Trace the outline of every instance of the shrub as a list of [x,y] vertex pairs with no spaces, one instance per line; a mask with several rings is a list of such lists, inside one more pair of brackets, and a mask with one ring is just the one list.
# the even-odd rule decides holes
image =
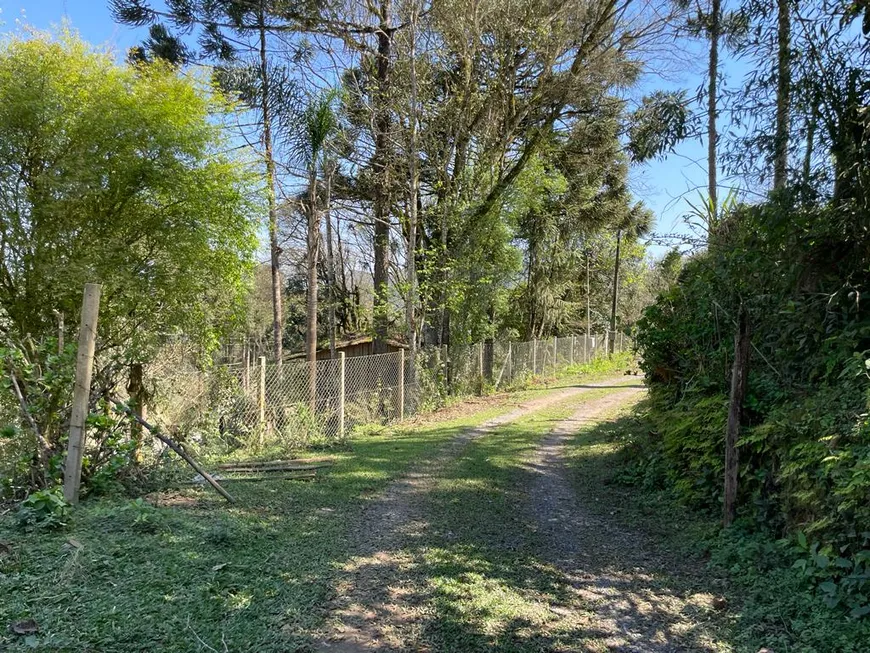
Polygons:
[[16,520],[20,526],[29,529],[40,529],[49,530],[67,526],[70,507],[64,498],[61,486],[56,486],[31,493],[19,506],[15,516]]
[[651,391],[649,412],[652,434],[637,446],[643,460],[627,478],[664,478],[685,502],[717,513],[721,507],[725,429],[736,314],[747,310],[753,333],[745,422],[738,445],[740,457],[739,512],[743,522],[774,537],[788,536],[796,547],[792,553],[808,563],[802,567],[830,605],[844,605],[856,616],[864,616],[868,600],[866,582],[870,521],[870,383],[865,362],[870,345],[870,311],[859,297],[870,281],[870,255],[859,232],[867,227],[868,216],[832,207],[798,207],[774,202],[737,210],[713,236],[708,250],[694,257],[684,267],[677,284],[661,295],[640,321],[636,338]]

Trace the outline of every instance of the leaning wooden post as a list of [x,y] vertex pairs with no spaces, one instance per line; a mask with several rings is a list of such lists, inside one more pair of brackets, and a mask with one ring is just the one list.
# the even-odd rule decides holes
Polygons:
[[345,362],[346,354],[342,350],[339,354],[339,402],[338,406],[339,426],[339,438],[344,440],[345,434]]
[[399,408],[399,417],[400,421],[404,419],[405,389],[405,353],[404,349],[400,349],[399,368],[398,372]]
[[90,388],[92,373],[101,288],[99,284],[87,283],[84,289],[75,378],[67,457],[64,473],[64,497],[71,504],[78,503],[80,490],[82,461],[85,437],[85,425],[89,410]]
[[260,356],[260,373],[258,399],[259,415],[259,423],[261,428],[265,427],[266,388],[266,356]]
[[724,526],[729,527],[735,518],[739,467],[739,451],[737,447],[743,411],[743,405],[746,393],[750,353],[750,332],[745,308],[741,307],[738,319],[738,328],[735,337],[735,354],[732,372],[730,397],[726,435],[724,492]]

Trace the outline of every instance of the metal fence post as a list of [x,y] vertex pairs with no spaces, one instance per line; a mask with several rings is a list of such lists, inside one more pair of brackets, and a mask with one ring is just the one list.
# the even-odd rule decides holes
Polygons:
[[85,426],[88,412],[96,335],[101,289],[100,284],[86,283],[84,291],[75,375],[72,409],[69,432],[67,458],[65,467],[63,492],[66,500],[72,504],[78,503],[81,478],[82,459],[85,441]]
[[345,434],[345,364],[346,354],[342,350],[339,354],[339,402],[338,406],[339,424],[339,438],[344,440]]
[[400,349],[399,372],[398,378],[399,382],[399,417],[400,421],[404,419],[405,403],[405,353],[404,349]]
[[260,377],[258,398],[259,414],[259,422],[261,427],[264,427],[265,423],[266,388],[266,356],[260,356]]

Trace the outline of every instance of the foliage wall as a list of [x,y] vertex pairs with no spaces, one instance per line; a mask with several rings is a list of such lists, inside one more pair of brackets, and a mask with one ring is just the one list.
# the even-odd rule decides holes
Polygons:
[[686,502],[720,511],[724,472],[724,440],[736,317],[743,306],[753,333],[746,421],[739,444],[740,468],[739,507],[745,525],[754,529],[771,529],[779,535],[800,533],[799,542],[812,549],[811,564],[823,579],[838,578],[841,585],[823,585],[830,603],[841,601],[862,614],[867,612],[868,589],[866,579],[870,550],[870,307],[862,298],[870,280],[870,243],[865,236],[870,216],[860,201],[802,205],[782,196],[763,205],[738,209],[712,234],[709,249],[688,261],[676,284],[661,295],[640,321],[637,341],[651,390],[653,433],[643,465],[647,483],[671,485]]

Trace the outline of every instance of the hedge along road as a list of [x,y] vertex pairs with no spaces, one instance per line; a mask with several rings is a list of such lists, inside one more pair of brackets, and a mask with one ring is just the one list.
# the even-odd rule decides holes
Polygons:
[[[712,595],[699,590],[682,563],[683,578],[673,576],[673,562],[651,550],[641,536],[588,509],[576,497],[562,456],[569,437],[632,406],[643,394],[638,380],[621,377],[550,392],[486,423],[463,431],[427,462],[390,485],[364,512],[354,531],[355,555],[343,566],[335,586],[330,615],[315,645],[320,652],[391,651],[718,651],[731,649],[717,638]],[[606,501],[606,487],[601,487],[601,500]]]

